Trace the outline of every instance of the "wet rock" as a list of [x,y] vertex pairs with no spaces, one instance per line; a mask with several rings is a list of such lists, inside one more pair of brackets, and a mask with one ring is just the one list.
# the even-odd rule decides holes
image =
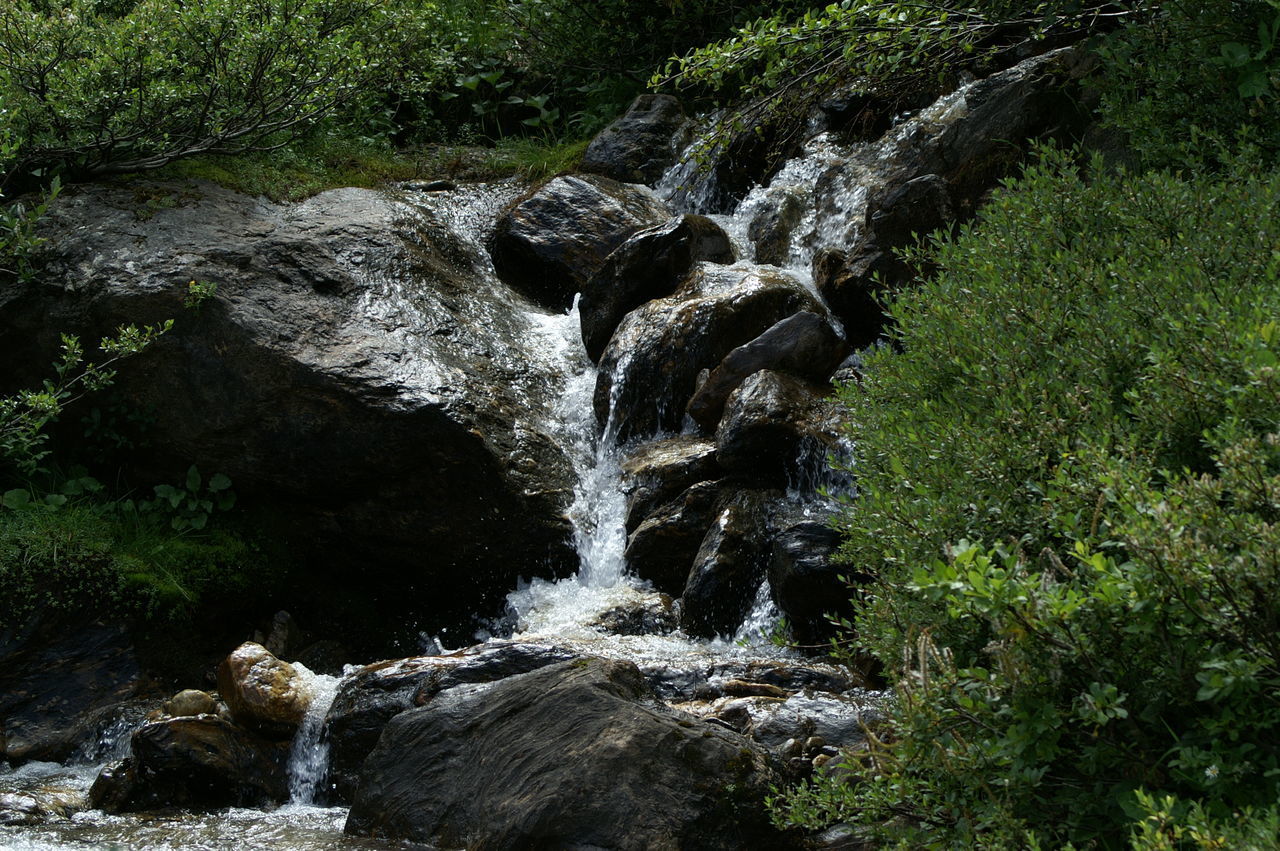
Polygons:
[[322,639],[306,646],[296,653],[295,662],[304,666],[309,670],[315,673],[333,676],[341,675],[346,665],[353,663],[354,658],[350,650],[340,642],[330,639]]
[[[800,692],[791,695],[784,701],[757,701],[750,706],[752,721],[749,735],[764,746],[776,749],[784,747],[787,741],[793,739],[804,741],[806,754],[810,758],[827,747],[848,748],[865,741],[867,728],[881,722],[883,718],[878,706],[884,695],[878,692],[856,692],[845,694]],[[820,739],[823,744],[815,748],[807,746],[811,739]]]
[[[350,189],[328,191],[298,204],[276,205],[203,183],[159,183],[128,187],[84,186],[62,193],[41,223],[48,274],[28,286],[0,283],[0,361],[6,365],[0,385],[38,386],[60,346],[59,331],[94,340],[124,324],[179,320],[155,348],[121,370],[116,386],[124,403],[154,417],[134,481],[175,481],[192,465],[230,476],[242,506],[269,505],[274,528],[307,571],[313,607],[325,610],[334,631],[359,616],[383,626],[404,613],[467,616],[496,607],[519,576],[565,574],[577,568],[564,511],[571,502],[576,475],[548,423],[564,383],[528,317],[529,301],[488,277],[482,248],[449,217],[464,198]],[[196,312],[182,308],[191,279],[217,283],[217,293]],[[361,605],[327,587],[348,589],[353,581],[361,587]],[[139,192],[163,199],[140,216]]]
[[728,397],[749,376],[763,369],[786,372],[818,382],[825,382],[847,353],[844,341],[827,320],[818,314],[802,311],[778,322],[752,341],[731,351],[710,373],[689,402],[686,413],[703,428],[713,430],[720,421]]
[[162,718],[162,701],[157,697],[139,697],[106,706],[84,714],[78,718],[73,729],[73,737],[76,744],[69,758],[69,764],[99,765],[108,760],[123,757],[128,751],[129,739],[133,732],[144,723]]
[[603,265],[607,257],[636,231],[667,220],[671,211],[648,189],[596,176],[558,176],[511,206],[499,220],[488,245],[495,269],[503,280],[541,305],[558,310],[568,310],[574,297]]
[[273,616],[271,624],[264,641],[260,642],[269,652],[283,659],[292,659],[302,647],[304,640],[304,633],[291,614],[286,611],[279,611]]
[[764,576],[764,542],[767,538],[764,504],[767,494],[757,491],[744,491],[735,496],[721,508],[701,543],[681,596],[681,627],[690,635],[709,638],[719,635],[733,636],[749,612],[757,589]]
[[883,336],[886,330],[887,315],[883,306],[884,297],[912,279],[914,270],[890,251],[884,251],[873,243],[861,243],[853,256],[842,250],[828,249],[816,255],[813,266],[813,276],[819,291],[843,324],[848,344],[855,349],[864,348]]
[[203,691],[192,689],[187,689],[177,693],[163,704],[162,709],[165,715],[172,717],[179,717],[194,716],[204,714],[214,714],[216,710],[215,702],[212,696]]
[[743,737],[656,705],[634,664],[585,658],[500,682],[478,697],[458,690],[441,694],[432,705],[406,712],[392,721],[367,761],[346,827],[347,833],[482,849],[529,847],[641,849],[650,848],[730,849],[750,846],[787,847],[786,837],[774,832],[760,803],[774,775],[764,754]]
[[193,718],[177,718],[146,725],[135,732],[131,741],[131,757],[105,767],[90,790],[90,805],[108,812],[132,812],[170,807],[209,809],[231,806],[254,806],[287,800],[289,794],[286,767],[289,743],[273,742],[216,717],[206,715]]
[[675,595],[682,593],[695,557],[707,532],[721,505],[733,492],[720,482],[702,482],[692,486],[677,498],[653,511],[629,537],[625,555],[628,570],[663,592]]
[[27,794],[17,793],[1,793],[0,798],[0,826],[28,826],[38,824],[45,820],[49,814],[43,810],[35,797]]
[[785,266],[789,259],[792,232],[802,219],[804,212],[804,203],[789,187],[770,192],[767,201],[748,224],[748,237],[755,249],[755,263]]
[[678,100],[670,95],[643,94],[637,97],[622,116],[605,128],[592,140],[583,156],[581,167],[583,171],[600,174],[618,181],[634,183],[654,183],[676,161],[688,121]]
[[879,197],[869,202],[866,215],[868,230],[877,244],[884,248],[896,248],[913,245],[919,239],[952,222],[955,216],[950,199],[950,192],[946,181],[937,174],[926,174],[893,187]]
[[818,313],[823,309],[799,281],[787,273],[767,267],[700,265],[675,295],[649,302],[628,314],[619,325],[601,359],[594,400],[598,422],[606,423],[612,409],[618,440],[647,436],[662,430],[679,431],[700,370],[714,368],[731,350],[752,340],[779,321],[803,309]]
[[761,370],[751,375],[730,395],[716,433],[716,449],[718,462],[727,471],[749,477],[759,482],[779,485],[785,483],[788,472],[795,467],[803,441],[830,442],[831,436],[825,433],[822,408],[822,389],[802,379],[770,370]]
[[218,667],[217,674],[219,692],[237,722],[266,736],[281,739],[289,739],[303,719],[313,694],[299,673],[292,665],[277,658],[261,645],[247,641],[231,653]]
[[623,477],[622,490],[627,498],[626,530],[629,535],[660,506],[665,504],[695,484],[715,478],[719,471],[715,458],[715,447],[713,441],[693,436],[682,435],[645,444],[629,453],[621,464]]
[[124,628],[116,625],[94,624],[75,626],[46,622],[21,637],[13,636],[0,647],[0,758],[15,765],[30,761],[63,762],[79,748],[96,713],[138,694],[144,683],[136,652]]
[[589,358],[598,362],[619,322],[627,313],[648,301],[670,295],[697,262],[730,263],[733,259],[733,250],[728,236],[715,222],[703,216],[686,214],[637,232],[608,256],[603,265],[584,285],[579,305],[583,339]]
[[615,635],[667,635],[679,627],[678,617],[673,608],[674,599],[666,594],[659,594],[656,599],[640,601],[633,605],[616,607],[605,612],[595,621],[595,625],[607,633]]
[[547,646],[523,643],[497,643],[444,656],[418,657],[366,666],[343,681],[326,717],[324,734],[330,743],[330,783],[340,798],[349,801],[354,794],[360,768],[389,721],[401,712],[427,702],[441,690],[468,683],[491,682],[574,658],[574,653]]
[[764,697],[785,699],[788,695],[786,690],[778,686],[766,683],[752,682],[736,679],[725,681],[721,686],[721,690],[725,695],[733,697]]
[[852,613],[851,588],[838,577],[845,576],[856,582],[861,574],[851,566],[833,562],[832,558],[841,541],[840,533],[823,523],[806,521],[791,526],[780,532],[773,541],[768,573],[771,591],[774,601],[786,616],[795,640],[806,645],[824,644],[835,632],[826,615],[849,617]]

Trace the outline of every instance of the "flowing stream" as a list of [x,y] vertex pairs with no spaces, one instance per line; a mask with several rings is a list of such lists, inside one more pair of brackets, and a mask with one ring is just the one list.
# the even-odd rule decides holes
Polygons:
[[[591,400],[597,373],[582,349],[577,312],[550,314],[529,309],[520,320],[544,343],[546,373],[559,383],[554,409],[532,411],[572,454],[580,478],[571,512],[581,567],[576,575],[560,581],[532,579],[509,593],[507,625],[515,638],[544,641],[579,651],[633,660],[645,671],[664,666],[711,666],[724,661],[785,660],[793,654],[768,640],[778,617],[766,584],[758,590],[753,608],[737,636],[709,641],[691,639],[678,631],[665,635],[611,635],[595,625],[601,615],[613,609],[663,605],[657,592],[624,571],[626,501],[620,486],[623,454],[610,424],[598,435]],[[128,817],[81,809],[99,762],[116,755],[108,742],[74,766],[30,764],[15,770],[0,767],[0,795],[61,815],[32,826],[0,828],[0,849],[128,848],[135,849],[348,849],[393,847],[389,844],[342,836],[345,809],[316,806],[316,788],[325,770],[328,748],[321,736],[322,723],[341,679],[307,673],[315,698],[293,746],[289,766],[291,803],[271,811],[232,809],[209,814],[178,813]],[[828,246],[850,245],[856,238],[864,215],[868,186],[892,166],[893,154],[914,137],[951,122],[963,104],[963,90],[945,98],[873,144],[845,146],[822,134],[816,137],[766,185],[754,188],[732,214],[715,216],[737,245],[741,264],[755,261],[753,225],[761,216],[775,215],[786,223],[785,247],[771,258],[813,288],[810,267],[816,251]],[[481,245],[497,211],[520,190],[515,185],[490,185],[415,198],[464,237],[483,273],[494,274]],[[815,453],[788,494],[793,512],[822,520],[832,508],[816,490],[844,486],[828,474],[822,453]],[[657,187],[678,209],[697,210],[714,193],[690,167],[675,168]]]

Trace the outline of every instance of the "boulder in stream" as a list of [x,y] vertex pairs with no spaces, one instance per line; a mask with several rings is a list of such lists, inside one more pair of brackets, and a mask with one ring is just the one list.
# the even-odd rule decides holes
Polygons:
[[217,670],[219,692],[235,721],[270,738],[287,739],[291,737],[305,716],[313,695],[307,683],[292,665],[279,659],[259,643],[247,642],[238,647],[221,662]]
[[725,470],[764,484],[784,485],[789,474],[795,472],[803,442],[810,441],[820,445],[834,439],[828,434],[823,408],[824,388],[788,374],[766,369],[753,373],[730,395],[716,433],[717,459]]
[[750,610],[765,573],[765,548],[768,536],[765,502],[770,493],[762,491],[742,491],[721,507],[701,543],[681,596],[681,626],[688,634],[705,638],[734,635]]
[[604,264],[607,257],[636,231],[668,220],[671,211],[650,189],[593,175],[567,175],[554,178],[510,206],[499,219],[488,244],[495,269],[503,280],[541,305],[558,310],[567,310],[578,292]]
[[658,705],[633,663],[587,658],[504,680],[477,693],[466,687],[440,693],[431,704],[399,715],[390,723],[365,765],[346,827],[347,833],[475,849],[534,847],[635,849],[672,848],[696,849],[783,848],[792,844],[770,825],[762,800],[776,776],[765,754],[747,738]]
[[679,596],[683,591],[695,556],[722,502],[737,491],[718,481],[704,481],[691,486],[672,500],[653,510],[629,536],[625,556],[628,570],[663,592]]
[[626,530],[629,535],[660,506],[668,502],[695,484],[716,478],[720,470],[715,460],[715,441],[688,435],[681,435],[644,444],[628,453],[622,462],[622,490],[627,498]]
[[589,144],[581,162],[582,171],[600,174],[618,181],[633,183],[655,183],[676,160],[688,122],[680,102],[670,95],[642,94],[635,99],[624,114],[599,133]]

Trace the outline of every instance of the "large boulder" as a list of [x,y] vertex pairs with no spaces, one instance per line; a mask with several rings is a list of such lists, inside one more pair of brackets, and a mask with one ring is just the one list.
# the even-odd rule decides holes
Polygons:
[[598,362],[616,326],[627,313],[648,301],[671,294],[689,271],[699,261],[726,263],[733,261],[733,248],[727,235],[712,219],[692,214],[686,214],[636,233],[611,254],[598,272],[585,284],[579,304],[583,340],[589,357]]
[[308,683],[292,665],[279,659],[264,647],[252,642],[246,642],[237,648],[218,665],[217,674],[219,692],[237,722],[261,734],[278,739],[289,739],[304,719],[313,695]]
[[92,624],[75,627],[48,621],[22,637],[15,635],[0,645],[0,759],[16,765],[28,761],[63,762],[85,747],[96,733],[101,713],[141,692],[144,682],[136,652],[125,630],[118,625]]
[[627,500],[625,528],[629,535],[660,506],[670,501],[691,486],[717,477],[720,469],[716,463],[714,441],[690,435],[682,435],[644,444],[628,453],[621,463],[622,480],[621,489]]
[[825,382],[846,354],[846,347],[840,335],[823,316],[806,311],[802,311],[777,323],[750,342],[731,351],[699,387],[687,406],[688,416],[705,429],[714,430],[720,419],[729,396],[749,376],[763,369],[783,371],[819,382]]
[[779,321],[803,309],[819,314],[823,308],[796,277],[769,267],[727,266],[700,264],[678,292],[666,298],[651,301],[628,314],[616,330],[600,362],[594,400],[597,417],[602,425],[610,420],[617,440],[648,436],[661,430],[678,431],[701,370],[714,368],[731,350],[752,340]]
[[[461,616],[495,605],[520,575],[572,572],[576,567],[566,513],[576,476],[552,425],[565,378],[563,365],[549,358],[547,333],[527,301],[493,278],[474,227],[458,223],[466,218],[488,219],[514,191],[401,196],[356,189],[328,191],[300,204],[278,205],[205,184],[167,183],[128,187],[81,187],[63,193],[41,223],[47,269],[37,285],[0,284],[0,358],[7,366],[0,382],[15,387],[38,385],[67,331],[89,340],[122,324],[177,319],[176,328],[138,361],[123,364],[117,387],[126,402],[152,417],[148,452],[136,462],[135,481],[173,481],[191,465],[230,476],[243,506],[268,505],[275,533],[309,569],[313,608],[341,598],[328,616],[354,618],[350,598],[323,591],[329,583],[362,587],[362,608],[380,624],[409,608],[420,617],[425,603]],[[196,311],[183,311],[189,280],[217,283],[217,293]]]
[[355,791],[361,767],[389,721],[401,712],[426,703],[440,691],[462,684],[488,683],[574,658],[574,653],[550,646],[517,642],[499,642],[440,656],[416,657],[367,665],[343,680],[325,718],[324,737],[330,744],[329,786],[341,800],[350,800]]
[[106,766],[90,789],[91,806],[110,812],[131,812],[171,807],[210,809],[231,806],[252,806],[288,800],[289,788],[287,773],[288,743],[269,741],[218,717],[203,715],[166,720],[146,725],[133,733],[130,758]]
[[835,438],[828,432],[823,400],[824,388],[788,374],[765,369],[751,374],[730,395],[716,433],[716,454],[721,467],[729,472],[764,483],[784,484],[802,468],[802,447],[807,441],[821,447]]
[[766,491],[742,491],[723,505],[701,542],[681,596],[681,625],[687,634],[708,638],[734,635],[748,614],[764,576],[767,540]]
[[851,566],[834,562],[832,558],[839,546],[841,538],[839,532],[824,523],[813,521],[801,521],[781,531],[772,543],[768,572],[771,593],[775,603],[786,616],[794,638],[804,645],[823,644],[835,634],[835,629],[827,619],[828,615],[847,618],[852,615],[851,590],[841,577],[856,581],[864,576]]
[[705,481],[693,485],[675,498],[652,511],[629,536],[625,556],[628,570],[668,594],[679,595],[684,588],[695,556],[722,502],[734,492],[719,481]]
[[464,687],[441,693],[429,705],[400,714],[390,723],[366,763],[346,827],[347,833],[477,849],[521,848],[722,849],[788,846],[787,838],[770,827],[762,800],[775,777],[764,754],[747,738],[657,705],[634,664],[585,658],[552,666],[484,688]]
[[562,311],[570,307],[574,297],[603,265],[607,257],[636,231],[668,220],[671,211],[651,190],[592,175],[558,176],[513,204],[499,219],[488,244],[495,269],[504,281],[544,306]]
[[678,99],[668,95],[643,94],[637,97],[624,114],[599,133],[589,144],[581,162],[582,170],[603,175],[619,181],[634,183],[654,183],[675,163],[680,151],[688,121]]
[[884,303],[886,297],[911,279],[914,273],[910,266],[891,251],[882,249],[874,242],[866,241],[858,244],[852,253],[841,249],[825,249],[814,257],[812,272],[815,284],[832,311],[842,322],[847,342],[851,348],[860,349],[870,345],[885,334],[887,319]]

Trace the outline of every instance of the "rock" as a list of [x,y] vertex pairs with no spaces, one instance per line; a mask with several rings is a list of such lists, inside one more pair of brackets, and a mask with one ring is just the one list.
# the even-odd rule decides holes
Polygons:
[[785,267],[789,260],[792,233],[804,216],[804,203],[789,186],[769,191],[767,201],[752,218],[748,225],[747,235],[755,250],[755,262]]
[[752,341],[731,351],[709,375],[692,397],[686,409],[690,417],[703,428],[714,430],[719,422],[729,395],[749,376],[763,369],[787,372],[818,382],[825,382],[847,353],[844,341],[827,320],[818,314],[802,311],[778,322]]
[[787,847],[790,843],[770,826],[761,800],[776,777],[763,753],[745,738],[655,704],[634,664],[585,658],[500,682],[477,697],[461,689],[440,694],[432,705],[402,713],[390,723],[365,765],[346,827],[347,833],[481,850],[520,847],[642,849],[654,848],[733,849],[745,847]]
[[163,704],[162,711],[170,717],[183,717],[217,713],[214,698],[204,691],[187,689],[177,693]]
[[848,344],[858,350],[872,344],[885,333],[887,318],[883,305],[883,298],[911,280],[915,271],[891,252],[882,250],[873,243],[860,243],[856,254],[851,256],[843,250],[827,249],[815,256],[813,270],[815,284],[832,310],[841,319]]
[[298,651],[295,661],[314,673],[335,676],[341,675],[346,665],[352,664],[354,658],[350,650],[340,642],[330,639],[324,639],[310,644]]
[[848,617],[852,615],[851,590],[839,577],[843,575],[855,581],[864,576],[851,566],[833,563],[832,558],[840,543],[840,533],[823,523],[806,521],[791,526],[778,534],[773,541],[768,571],[771,592],[775,603],[786,616],[794,639],[804,645],[823,645],[835,634],[835,629],[828,621],[825,615]]
[[786,273],[766,267],[704,265],[700,264],[678,292],[669,297],[651,301],[628,314],[616,330],[601,360],[594,401],[597,418],[602,425],[608,422],[612,411],[614,431],[618,440],[649,436],[661,430],[678,431],[700,370],[714,368],[731,350],[752,340],[779,321],[803,309],[818,313],[823,309],[797,279]]
[[[884,716],[879,708],[885,693],[861,691],[848,694],[801,692],[790,695],[785,701],[755,702],[749,706],[752,718],[749,734],[764,746],[776,749],[784,747],[789,739],[803,740],[805,753],[810,757],[829,746],[848,749],[866,740],[866,728],[882,722]],[[819,739],[823,745],[810,748],[809,741]]]
[[692,486],[677,498],[653,511],[629,537],[625,555],[627,569],[659,590],[674,595],[682,593],[695,557],[719,507],[731,492],[720,482],[702,482]]
[[648,301],[670,295],[697,262],[730,263],[733,259],[733,249],[728,237],[718,224],[703,216],[686,214],[637,232],[608,256],[603,265],[584,285],[579,305],[583,339],[589,358],[598,362],[618,324],[625,315]]
[[673,607],[674,600],[669,594],[659,594],[656,598],[639,601],[632,605],[616,607],[605,612],[598,617],[593,624],[609,634],[616,635],[666,635],[676,630],[679,625],[678,617]]
[[286,768],[289,744],[269,741],[216,717],[206,715],[193,718],[177,718],[146,725],[135,732],[131,741],[131,757],[103,769],[90,791],[91,806],[110,812],[132,812],[170,807],[210,809],[232,806],[255,806],[287,800],[289,792]]
[[921,238],[951,223],[955,217],[946,180],[935,174],[926,174],[892,187],[886,192],[868,203],[866,217],[868,230],[878,246],[890,249],[913,245]]
[[427,702],[439,691],[463,684],[491,682],[574,658],[575,654],[549,646],[516,642],[498,642],[444,656],[412,658],[366,666],[343,680],[326,717],[324,735],[330,743],[330,782],[341,799],[349,801],[354,794],[360,768],[368,754],[372,751],[387,723],[401,712]]
[[313,695],[306,682],[292,665],[277,658],[261,645],[248,641],[236,649],[219,665],[217,672],[219,692],[235,720],[247,728],[272,738],[289,739],[305,716]]
[[668,220],[671,211],[650,190],[595,175],[558,176],[513,204],[499,220],[488,244],[494,267],[503,281],[541,305],[561,311],[569,309],[574,297],[600,269],[609,255],[638,230]]
[[789,472],[795,469],[803,441],[827,442],[832,438],[826,434],[822,408],[823,389],[801,379],[771,370],[761,370],[749,376],[730,396],[716,432],[717,459],[724,469],[766,484],[780,485],[785,483]]
[[265,639],[262,643],[269,652],[283,659],[293,658],[303,645],[304,638],[302,630],[289,612],[285,611],[279,611],[273,617],[271,625]]
[[63,762],[72,756],[85,742],[99,713],[138,694],[144,683],[135,649],[123,627],[96,623],[74,627],[47,621],[21,637],[15,636],[0,646],[0,759],[16,765],[29,761]]
[[[176,328],[140,359],[124,364],[114,389],[132,409],[152,412],[147,449],[130,472],[132,481],[178,481],[194,461],[205,474],[228,474],[243,507],[268,506],[273,530],[307,571],[309,617],[337,634],[359,616],[382,631],[401,615],[466,618],[497,607],[520,575],[565,575],[578,567],[565,514],[577,478],[552,424],[566,376],[545,358],[546,345],[527,300],[492,279],[474,226],[458,223],[486,217],[516,191],[478,188],[443,194],[398,195],[355,188],[326,192],[298,204],[276,205],[200,182],[79,187],[63,192],[40,223],[47,272],[36,285],[0,284],[0,358],[11,386],[38,386],[60,347],[60,331],[94,340],[119,326],[177,318]],[[217,283],[217,293],[196,312],[182,308],[191,279]],[[361,586],[361,606],[331,589],[354,584]],[[165,200],[139,214],[138,193],[150,193]]]
[[683,435],[645,444],[627,454],[621,465],[623,480],[621,488],[627,499],[626,531],[629,535],[660,506],[670,501],[695,484],[715,478],[719,471],[715,458],[714,442],[704,438]]
[[580,166],[583,171],[600,174],[618,181],[633,183],[654,183],[676,162],[688,121],[678,100],[670,95],[643,94],[637,97],[624,114],[599,133],[588,146]]
[[756,591],[764,577],[764,542],[767,538],[766,521],[764,509],[765,493],[756,491],[742,491],[724,505],[701,543],[681,596],[681,626],[687,634],[700,637],[733,636],[750,610]]

